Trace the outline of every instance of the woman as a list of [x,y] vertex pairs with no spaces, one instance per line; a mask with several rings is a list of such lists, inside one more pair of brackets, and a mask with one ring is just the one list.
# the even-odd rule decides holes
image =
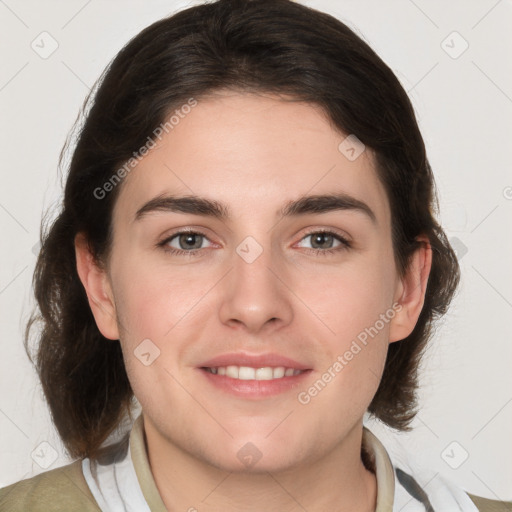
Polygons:
[[[119,53],[100,80],[72,157],[61,213],[44,235],[35,275],[35,291],[42,321],[36,364],[56,428],[75,462],[0,490],[0,510],[189,510],[309,510],[392,511],[407,499],[411,510],[507,510],[507,504],[483,500],[445,482],[433,491],[422,487],[412,473],[392,460],[381,442],[362,423],[367,411],[393,428],[406,429],[415,415],[418,366],[435,319],[445,313],[460,279],[456,257],[434,215],[435,205],[434,181],[410,101],[393,73],[365,43],[337,19],[287,0],[221,0],[182,11],[145,29]],[[132,419],[138,403],[141,409],[130,432],[118,442],[109,443],[124,419]]]

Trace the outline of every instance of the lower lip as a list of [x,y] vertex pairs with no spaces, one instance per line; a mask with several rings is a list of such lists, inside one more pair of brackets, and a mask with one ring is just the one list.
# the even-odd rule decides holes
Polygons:
[[239,397],[256,399],[274,396],[300,387],[311,371],[307,370],[297,375],[268,380],[242,380],[212,373],[202,368],[197,368],[206,378],[210,384],[226,392]]

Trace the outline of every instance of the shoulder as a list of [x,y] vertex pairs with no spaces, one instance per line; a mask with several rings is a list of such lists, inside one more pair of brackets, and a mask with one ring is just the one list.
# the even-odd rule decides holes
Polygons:
[[488,499],[476,496],[468,493],[468,495],[480,512],[512,512],[512,501],[507,501],[509,502]]
[[0,512],[18,512],[30,510],[32,512],[101,512],[86,482],[82,472],[82,461],[78,460],[68,465],[41,473],[31,478],[17,482],[0,490]]
[[474,495],[443,476],[439,472],[426,468],[414,459],[395,434],[386,429],[376,427],[379,437],[366,427],[363,438],[372,449],[377,458],[381,460],[381,466],[389,466],[383,480],[391,480],[395,475],[395,487],[387,493],[394,496],[394,502],[396,510],[409,510],[408,503],[422,502],[426,510],[444,511],[449,510],[461,510],[485,512],[512,512],[512,501],[505,501],[489,499]]

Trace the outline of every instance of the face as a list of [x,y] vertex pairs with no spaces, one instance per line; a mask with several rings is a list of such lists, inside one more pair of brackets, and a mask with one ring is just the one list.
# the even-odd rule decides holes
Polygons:
[[113,214],[114,236],[105,281],[111,306],[105,301],[103,313],[111,307],[115,323],[93,307],[102,334],[120,341],[130,382],[144,413],[147,432],[197,459],[229,471],[239,471],[258,458],[253,471],[273,471],[308,464],[332,452],[361,425],[362,418],[378,387],[389,343],[409,335],[401,306],[396,307],[405,289],[397,274],[392,248],[390,207],[369,149],[354,158],[349,146],[339,145],[348,136],[335,130],[318,107],[268,96],[226,92],[200,100],[125,177]]

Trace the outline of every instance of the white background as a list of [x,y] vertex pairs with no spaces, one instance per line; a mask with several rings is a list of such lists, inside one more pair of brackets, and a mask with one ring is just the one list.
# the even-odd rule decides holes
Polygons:
[[[450,312],[438,330],[424,361],[420,410],[412,432],[398,436],[416,458],[433,470],[436,478],[443,475],[471,492],[494,499],[512,499],[512,323],[512,173],[510,148],[512,131],[512,42],[510,34],[512,3],[506,0],[453,1],[431,0],[356,1],[312,0],[305,4],[331,13],[356,30],[394,70],[413,101],[439,188],[442,223],[459,250],[463,283]],[[32,307],[31,280],[42,212],[61,196],[57,164],[59,153],[85,97],[105,66],[129,39],[148,25],[191,2],[109,0],[73,1],[0,0],[1,44],[0,93],[2,158],[0,168],[0,349],[0,487],[44,470],[34,459],[54,468],[69,462],[49,418],[40,387],[22,346],[22,329]],[[30,46],[46,30],[60,45],[48,59],[41,58]],[[466,41],[470,47],[456,59],[451,57],[463,49]],[[457,469],[453,469],[467,454],[468,458]]]

